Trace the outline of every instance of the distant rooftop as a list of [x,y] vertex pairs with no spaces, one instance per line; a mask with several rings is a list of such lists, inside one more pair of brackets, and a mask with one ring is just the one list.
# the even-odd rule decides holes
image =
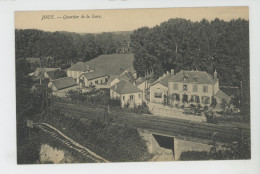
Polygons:
[[119,94],[128,94],[133,93],[142,92],[142,90],[138,88],[134,85],[130,83],[123,80],[119,82],[110,88],[112,90]]
[[77,84],[75,80],[71,77],[66,77],[58,79],[57,79],[53,81],[52,80],[52,84],[58,89],[56,90],[59,90],[67,88],[74,86],[78,85]]

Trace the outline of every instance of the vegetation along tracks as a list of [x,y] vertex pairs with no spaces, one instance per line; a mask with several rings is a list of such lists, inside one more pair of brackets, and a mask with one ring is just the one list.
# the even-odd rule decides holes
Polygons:
[[54,127],[49,124],[45,123],[34,123],[34,125],[43,131],[50,134],[55,138],[59,140],[68,147],[77,151],[83,155],[87,156],[87,157],[95,162],[99,162],[97,163],[104,162],[109,162],[109,161],[103,158],[85,147],[76,142],[70,138],[68,137],[60,131]]

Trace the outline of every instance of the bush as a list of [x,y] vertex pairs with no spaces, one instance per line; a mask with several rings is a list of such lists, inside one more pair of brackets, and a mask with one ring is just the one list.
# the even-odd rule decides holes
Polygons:
[[108,104],[110,105],[108,106],[115,107],[121,107],[121,101],[118,99],[109,99]]
[[211,123],[216,124],[217,122],[217,121],[216,117],[212,111],[207,111],[206,113],[205,111],[205,115],[206,117],[207,123]]

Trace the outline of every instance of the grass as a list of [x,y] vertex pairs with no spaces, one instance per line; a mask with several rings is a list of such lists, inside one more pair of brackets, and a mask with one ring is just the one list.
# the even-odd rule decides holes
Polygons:
[[146,144],[139,134],[137,130],[124,125],[124,126],[117,125],[111,124],[106,124],[98,120],[91,121],[86,119],[79,119],[73,116],[67,117],[56,110],[52,117],[47,116],[41,121],[49,123],[60,130],[69,137],[106,159],[113,162],[119,162],[142,161],[147,161],[151,156],[147,150]]

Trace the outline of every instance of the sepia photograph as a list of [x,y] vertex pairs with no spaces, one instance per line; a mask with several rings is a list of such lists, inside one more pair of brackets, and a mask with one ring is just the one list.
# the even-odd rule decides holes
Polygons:
[[225,6],[219,7],[150,8],[134,9],[72,10],[28,11],[14,11],[14,24],[16,104],[16,132],[17,164],[103,163],[124,162],[154,162],[240,160],[251,160],[250,87],[249,20],[249,6]]

